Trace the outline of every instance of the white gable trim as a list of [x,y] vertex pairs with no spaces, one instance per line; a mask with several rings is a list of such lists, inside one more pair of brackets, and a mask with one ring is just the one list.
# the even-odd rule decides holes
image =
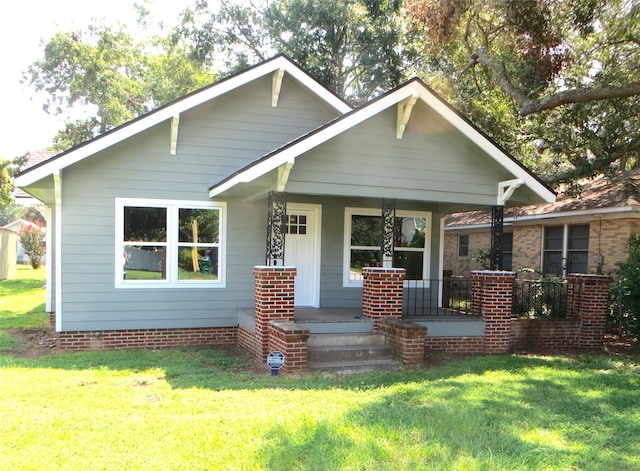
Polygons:
[[[394,91],[354,111],[348,115],[338,119],[316,132],[311,132],[293,144],[273,153],[265,158],[250,165],[221,183],[210,188],[209,197],[215,197],[238,184],[250,182],[287,162],[291,162],[297,157],[338,135],[352,128],[373,116],[395,105],[404,104],[404,100],[409,100],[417,96],[430,107],[478,146],[504,168],[514,175],[515,179],[530,188],[547,203],[556,202],[554,193],[527,171],[515,162],[491,141],[417,80],[412,80]],[[398,123],[406,125],[402,118]],[[407,115],[407,121],[411,118]]]
[[341,113],[346,113],[352,110],[351,106],[347,104],[284,56],[278,56],[274,58],[229,78],[221,81],[185,97],[169,105],[152,112],[111,131],[39,167],[27,171],[16,178],[15,183],[18,187],[30,185],[69,166],[142,132],[160,123],[170,120],[184,112],[201,104],[218,97],[274,72],[283,70],[329,105]]

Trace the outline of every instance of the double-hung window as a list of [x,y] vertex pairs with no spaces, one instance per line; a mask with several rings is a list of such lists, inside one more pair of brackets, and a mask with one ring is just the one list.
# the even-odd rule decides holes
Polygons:
[[225,251],[225,203],[191,202],[185,201],[129,199],[120,198],[116,200],[116,287],[224,287]]
[[[345,214],[344,259],[343,278],[344,286],[362,286],[362,268],[369,267],[382,266],[382,251],[383,223],[381,209],[357,208],[346,208]],[[406,279],[426,279],[429,271],[429,253],[427,249],[431,230],[431,213],[424,212],[397,210],[394,222],[394,243],[393,264],[395,268],[406,268]]]
[[569,273],[586,273],[588,266],[589,230],[589,224],[579,225],[547,226],[544,230],[543,267],[543,272],[548,275],[565,276]]

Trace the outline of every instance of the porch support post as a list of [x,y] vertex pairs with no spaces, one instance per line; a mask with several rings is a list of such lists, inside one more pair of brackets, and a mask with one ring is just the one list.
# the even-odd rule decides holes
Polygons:
[[609,292],[612,279],[606,275],[582,274],[569,274],[567,278],[569,291],[569,317],[580,317],[580,328],[578,346],[582,348],[602,348],[605,334]]
[[502,241],[503,237],[503,230],[504,208],[503,206],[492,206],[492,227],[491,250],[491,270],[503,270],[503,245]]
[[516,277],[515,272],[495,271],[473,271],[471,275],[472,279],[474,312],[479,312],[485,321],[484,332],[484,352],[490,354],[508,353],[510,349],[511,321],[514,285]]
[[406,274],[406,270],[402,268],[392,268],[366,267],[362,269],[363,279],[363,299],[362,303],[363,317],[376,320],[393,318],[398,319],[402,318],[403,298],[403,284]]
[[274,320],[294,322],[294,293],[296,268],[280,266],[275,267],[265,266],[258,266],[254,268],[255,286],[255,330],[258,346],[256,350],[268,355],[269,339],[269,324]]
[[285,243],[286,223],[287,200],[286,193],[282,192],[270,192],[268,202],[267,229],[266,266],[284,266]]
[[395,231],[395,201],[385,199],[382,203],[382,223],[383,227],[382,240],[382,267],[387,268],[393,268],[393,263],[394,245],[396,236]]

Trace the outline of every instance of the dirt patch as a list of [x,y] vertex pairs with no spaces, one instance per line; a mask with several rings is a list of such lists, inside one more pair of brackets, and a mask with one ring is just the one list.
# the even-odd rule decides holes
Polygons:
[[26,358],[37,358],[49,354],[56,347],[58,338],[57,334],[53,328],[33,328],[31,329],[9,329],[8,332],[14,338],[19,341],[20,346],[10,351],[14,356]]

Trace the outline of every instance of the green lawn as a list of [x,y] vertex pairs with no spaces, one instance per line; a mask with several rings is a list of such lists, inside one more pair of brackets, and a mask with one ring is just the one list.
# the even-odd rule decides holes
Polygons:
[[[55,353],[35,358],[21,358],[0,345],[0,469],[22,470],[421,470],[640,470],[640,368],[636,357],[597,355],[565,356],[511,356],[473,357],[451,360],[434,367],[397,372],[336,377],[309,374],[270,376],[266,365],[263,374],[243,369],[249,359],[213,349]],[[21,298],[14,281],[0,282],[2,334],[22,323],[31,328],[35,317],[45,322],[46,315],[27,311],[42,308],[42,292]],[[38,290],[39,283],[24,284],[25,289]],[[15,301],[25,302],[23,315]]]

